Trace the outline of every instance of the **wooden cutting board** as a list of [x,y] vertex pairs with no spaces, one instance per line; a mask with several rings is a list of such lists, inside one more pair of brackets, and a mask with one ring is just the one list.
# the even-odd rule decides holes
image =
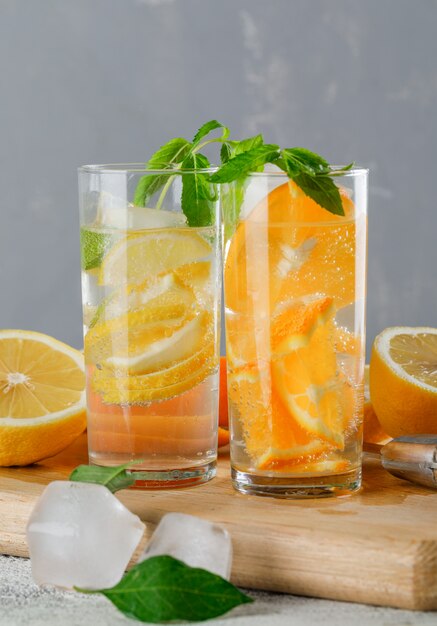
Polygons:
[[[118,493],[120,499],[146,522],[149,537],[161,516],[170,511],[186,512],[221,523],[230,531],[234,544],[233,582],[244,587],[287,592],[302,595],[420,610],[437,610],[437,493],[394,478],[382,470],[376,461],[366,461],[364,468],[364,487],[358,495],[335,499],[286,501],[270,498],[242,495],[234,491],[230,482],[228,457],[222,457],[219,463],[218,477],[206,485],[192,488],[154,492],[126,490]],[[55,479],[66,479],[74,466],[87,461],[85,436],[62,453],[40,464],[24,468],[0,468],[0,553],[28,557],[25,535],[26,522],[34,504],[46,484]]]

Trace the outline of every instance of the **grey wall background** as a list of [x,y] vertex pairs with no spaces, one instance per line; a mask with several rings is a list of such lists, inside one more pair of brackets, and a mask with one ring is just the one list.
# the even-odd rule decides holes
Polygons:
[[1,86],[0,145],[1,228],[0,233],[0,326],[40,330],[78,346],[82,345],[76,167],[90,162],[141,161],[166,140],[177,135],[191,135],[202,122],[215,117],[230,125],[236,135],[263,132],[270,141],[313,148],[335,162],[355,161],[371,168],[368,301],[368,347],[379,330],[389,325],[437,325],[435,284],[437,216],[436,185],[437,136],[437,4],[436,0],[197,0],[0,0],[0,52]]

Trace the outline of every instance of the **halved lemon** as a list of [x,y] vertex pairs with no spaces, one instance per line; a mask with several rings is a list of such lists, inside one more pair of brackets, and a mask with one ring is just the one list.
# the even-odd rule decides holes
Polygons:
[[437,329],[426,327],[388,327],[376,337],[373,347],[370,368],[370,394],[372,403],[382,427],[390,436],[395,437],[410,434],[418,434],[437,433]]
[[189,229],[180,229],[169,229],[149,230],[145,232],[130,234],[115,244],[104,258],[101,265],[99,275],[99,284],[115,286],[122,283],[137,284],[142,282],[148,277],[208,257],[212,251],[211,245],[197,233]]
[[86,426],[85,397],[85,381],[83,356],[80,352],[53,338],[37,332],[17,330],[2,330],[0,334],[0,466],[26,465],[56,454],[66,447],[83,432]]

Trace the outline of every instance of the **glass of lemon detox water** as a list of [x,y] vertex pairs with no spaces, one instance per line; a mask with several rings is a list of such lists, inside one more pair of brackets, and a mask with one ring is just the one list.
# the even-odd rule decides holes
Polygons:
[[222,201],[226,218],[224,276],[229,405],[231,420],[231,460],[233,485],[244,493],[289,497],[340,495],[356,491],[361,485],[361,458],[364,362],[367,207],[367,170],[332,168],[324,177],[325,192],[324,202],[329,204],[329,194],[337,194],[337,209],[331,212],[317,203],[317,184],[306,184],[310,197],[280,169],[270,166],[264,172],[252,173],[245,180],[232,182],[222,188]]
[[136,486],[153,488],[192,485],[207,481],[215,475],[217,449],[219,316],[221,285],[221,236],[219,218],[217,188],[209,182],[209,170],[185,170],[172,167],[159,170],[146,170],[143,165],[86,165],[79,170],[84,347],[86,365],[89,457],[92,464],[107,466],[136,462],[131,468],[136,472]]

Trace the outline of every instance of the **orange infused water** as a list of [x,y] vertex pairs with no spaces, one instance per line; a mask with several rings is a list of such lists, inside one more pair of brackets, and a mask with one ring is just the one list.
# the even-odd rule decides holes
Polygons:
[[306,195],[296,184],[279,174],[255,174],[249,177],[239,221],[226,242],[224,276],[229,399],[231,418],[231,459],[234,484],[241,491],[286,496],[329,495],[334,492],[354,491],[360,485],[364,360],[364,313],[366,245],[366,220],[364,194],[352,175],[342,177],[339,189],[344,216],[330,213]]
[[89,461],[101,465],[116,465],[136,460],[134,468],[146,486],[197,482],[209,479],[214,472],[217,444],[218,368],[219,248],[218,230],[215,226],[196,228],[187,226],[183,215],[175,212],[130,206],[124,209],[124,223],[110,228],[100,225],[82,226],[82,274],[88,418]]

